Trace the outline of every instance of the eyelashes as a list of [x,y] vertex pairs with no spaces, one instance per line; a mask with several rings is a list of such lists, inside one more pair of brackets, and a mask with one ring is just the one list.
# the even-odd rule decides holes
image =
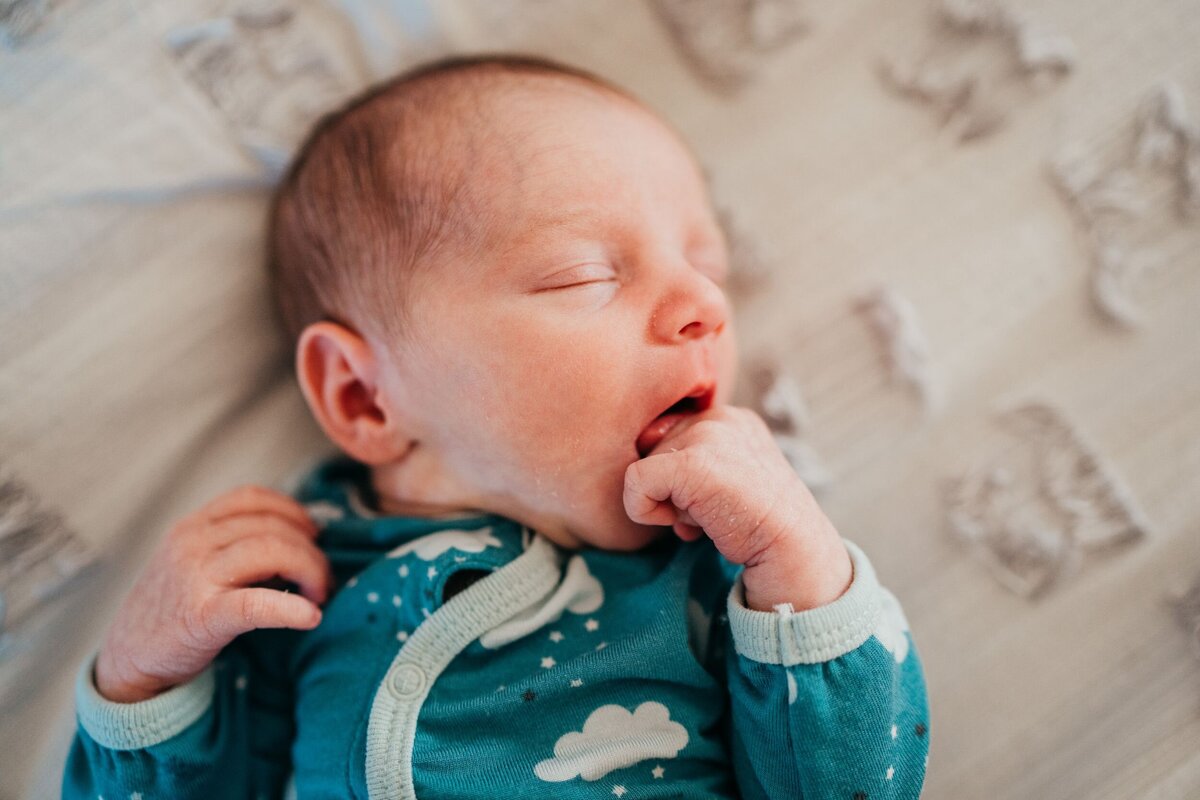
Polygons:
[[550,287],[551,290],[558,290],[565,289],[580,288],[618,282],[616,278],[612,277],[613,278],[595,279],[572,283],[554,287]]
[[[623,283],[621,277],[609,267],[602,267],[602,274],[596,274],[594,266],[591,270],[575,270],[576,274],[575,279],[566,278],[566,282],[558,283],[536,290],[537,293],[559,291],[609,285],[619,286]],[[708,279],[720,289],[725,291],[729,278],[729,271],[727,267],[709,264],[704,264],[697,266],[693,264],[693,269],[698,273]]]
[[591,263],[578,263],[547,277],[553,283],[537,291],[555,291],[614,281],[618,278],[612,267],[602,261]]

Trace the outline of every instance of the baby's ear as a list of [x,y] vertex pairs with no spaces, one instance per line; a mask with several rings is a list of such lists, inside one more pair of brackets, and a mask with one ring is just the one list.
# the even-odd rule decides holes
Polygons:
[[407,448],[407,440],[397,426],[395,416],[383,401],[378,379],[380,366],[370,346],[360,334],[338,323],[323,321],[307,326],[300,335],[296,352],[296,368],[299,384],[312,413],[331,440],[353,459],[372,465],[379,465],[393,460]]

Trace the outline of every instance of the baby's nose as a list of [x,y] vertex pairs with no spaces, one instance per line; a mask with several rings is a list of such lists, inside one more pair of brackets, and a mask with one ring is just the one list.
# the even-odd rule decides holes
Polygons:
[[677,279],[666,291],[655,316],[658,338],[674,341],[682,341],[701,338],[710,334],[720,334],[724,329],[729,311],[728,302],[723,291],[711,280],[689,266],[687,276]]

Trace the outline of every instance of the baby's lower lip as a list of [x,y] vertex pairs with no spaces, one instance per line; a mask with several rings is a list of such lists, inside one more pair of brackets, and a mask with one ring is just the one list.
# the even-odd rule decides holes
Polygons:
[[673,413],[663,415],[657,418],[639,434],[635,445],[640,458],[644,458],[667,434],[676,424],[690,414],[684,413]]

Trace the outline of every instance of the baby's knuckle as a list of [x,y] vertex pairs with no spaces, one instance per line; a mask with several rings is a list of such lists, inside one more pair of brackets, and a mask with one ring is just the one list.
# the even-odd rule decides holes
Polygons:
[[209,600],[185,607],[181,623],[181,628],[185,637],[193,647],[199,648],[210,644],[217,639],[220,620],[220,616]]
[[196,536],[198,531],[204,527],[203,521],[195,515],[188,515],[175,522],[168,531],[167,536],[163,538],[167,546],[179,546]]
[[713,457],[710,451],[704,448],[694,447],[683,451],[682,475],[683,491],[690,498],[697,498],[707,493],[706,488],[710,480],[710,476],[713,468]]
[[267,605],[263,595],[255,592],[243,592],[240,599],[239,610],[242,621],[249,627],[256,627],[267,611]]
[[195,563],[194,552],[194,545],[191,537],[184,535],[169,536],[164,542],[160,555],[166,570],[174,574],[184,574]]
[[259,557],[269,559],[278,560],[290,554],[294,545],[292,541],[279,534],[275,534],[268,532],[249,534],[244,540],[246,547]]

